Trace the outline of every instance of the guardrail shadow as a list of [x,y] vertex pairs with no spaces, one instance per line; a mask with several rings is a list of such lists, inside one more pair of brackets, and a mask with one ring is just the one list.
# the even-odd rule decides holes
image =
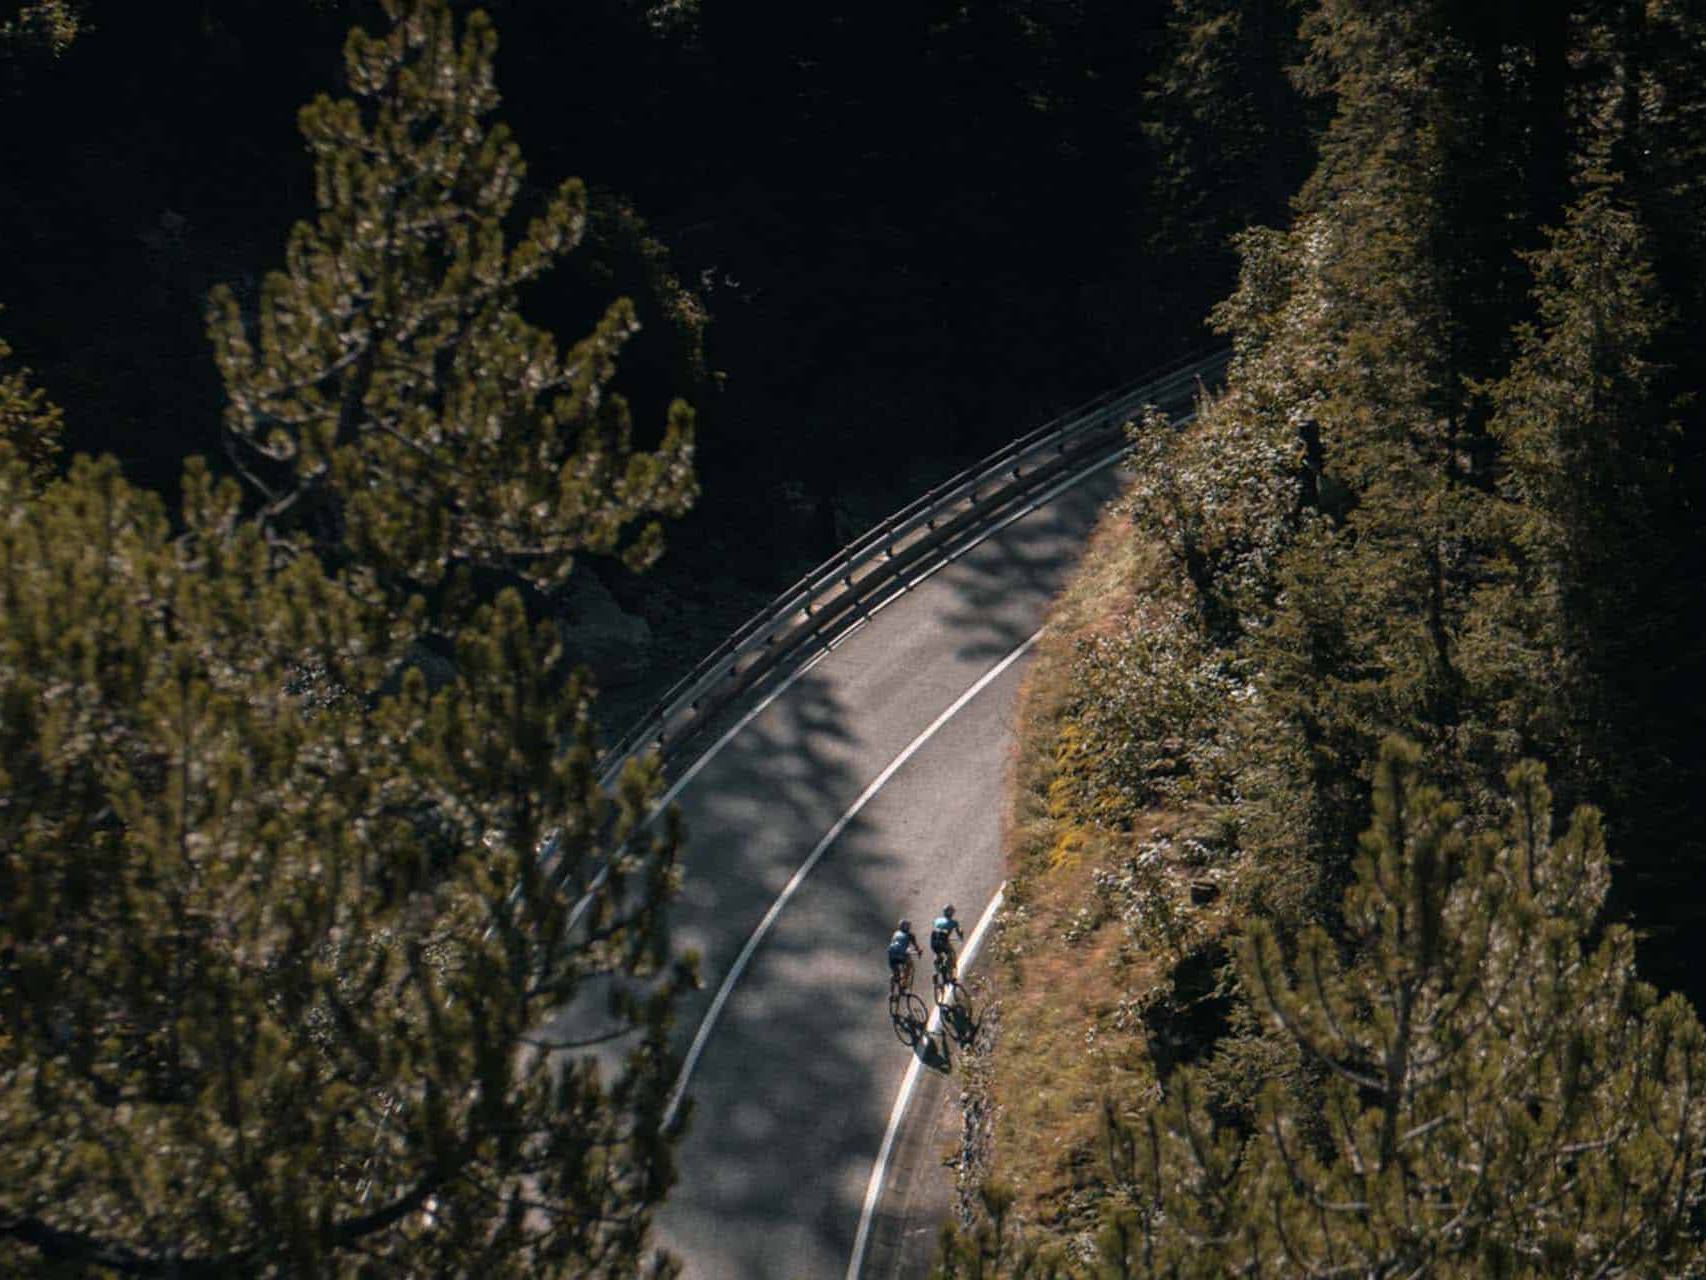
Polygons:
[[[858,793],[853,764],[857,744],[846,723],[846,712],[827,681],[809,672],[724,747],[677,801],[685,826],[682,890],[671,919],[678,946],[691,945],[701,952],[704,981],[713,990],[740,947],[811,848]],[[739,934],[730,943],[722,935]]]

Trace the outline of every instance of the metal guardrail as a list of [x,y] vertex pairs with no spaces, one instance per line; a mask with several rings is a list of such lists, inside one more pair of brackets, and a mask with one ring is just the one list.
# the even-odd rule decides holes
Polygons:
[[650,748],[671,756],[734,700],[755,687],[813,642],[826,643],[874,598],[903,579],[905,574],[1078,468],[1103,461],[1124,447],[1123,428],[1135,412],[1151,402],[1166,410],[1189,404],[1199,382],[1216,379],[1226,368],[1229,352],[1189,356],[1060,415],[934,488],[871,529],[800,580],[730,636],[677,683],[604,752],[600,771],[608,784],[630,756]]

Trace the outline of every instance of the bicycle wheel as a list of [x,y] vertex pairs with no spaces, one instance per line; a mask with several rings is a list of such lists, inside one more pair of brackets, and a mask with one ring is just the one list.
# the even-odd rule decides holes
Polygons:
[[898,973],[892,969],[889,986],[889,1003],[891,1016],[895,1015],[897,1009],[911,992],[914,978],[913,966],[908,962]]

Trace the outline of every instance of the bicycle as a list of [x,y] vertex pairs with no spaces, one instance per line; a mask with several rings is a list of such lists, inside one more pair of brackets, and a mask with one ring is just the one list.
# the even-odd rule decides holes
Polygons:
[[889,990],[889,1003],[891,1015],[895,1014],[905,997],[911,994],[914,971],[913,961],[909,957],[898,973],[891,967],[891,976]]

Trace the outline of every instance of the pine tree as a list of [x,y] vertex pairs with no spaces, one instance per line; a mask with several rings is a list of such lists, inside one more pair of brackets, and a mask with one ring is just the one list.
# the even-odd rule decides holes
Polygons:
[[1615,176],[1600,175],[1589,182],[1546,248],[1531,256],[1539,324],[1518,331],[1519,353],[1509,373],[1487,390],[1494,412],[1489,426],[1500,445],[1500,506],[1494,522],[1508,553],[1508,575],[1490,587],[1483,609],[1497,635],[1486,639],[1487,667],[1516,700],[1509,717],[1528,740],[1525,747],[1565,760],[1584,747],[1590,756],[1609,759],[1630,746],[1608,735],[1640,666],[1655,647],[1651,632],[1665,621],[1655,607],[1656,589],[1669,575],[1658,517],[1670,507],[1670,470],[1676,432],[1650,355],[1668,321],[1638,215],[1624,201]]
[[[674,886],[677,831],[643,826],[660,792],[655,766],[635,761],[608,797],[598,783],[590,690],[514,589],[439,615],[397,587],[431,586],[457,566],[505,565],[532,582],[560,579],[571,551],[616,548],[633,519],[678,508],[691,492],[685,411],[657,453],[630,451],[625,411],[604,385],[627,322],[623,307],[565,358],[511,306],[569,234],[571,191],[509,252],[496,220],[521,181],[513,145],[477,120],[490,103],[490,27],[471,16],[461,43],[441,0],[391,4],[392,31],[349,41],[351,77],[377,101],[368,132],[355,105],[320,103],[307,116],[322,140],[322,220],[292,235],[291,271],[270,280],[253,349],[226,294],[213,326],[234,402],[228,421],[271,500],[258,519],[245,516],[241,489],[192,459],[177,520],[108,462],[78,458],[58,480],[20,453],[21,430],[0,435],[0,1141],[0,1270],[8,1274],[630,1276],[647,1263],[649,1218],[674,1176],[663,1111],[674,1073],[668,1017],[692,970],[672,957],[662,912]],[[454,643],[454,675],[434,693],[403,657],[427,625]],[[627,545],[635,564],[655,554],[655,531]]]
[[518,314],[519,295],[577,243],[584,227],[587,195],[578,180],[563,183],[512,244],[508,228],[526,173],[518,148],[504,125],[486,122],[499,101],[492,77],[496,35],[480,11],[459,26],[445,0],[385,0],[392,26],[378,37],[354,29],[345,49],[346,76],[357,100],[320,98],[301,112],[301,127],[314,161],[319,216],[291,231],[284,270],[267,276],[251,324],[229,288],[214,291],[209,327],[230,400],[225,425],[232,457],[264,496],[268,521],[319,548],[352,555],[405,588],[436,585],[457,567],[500,568],[543,588],[563,581],[577,551],[621,554],[635,568],[651,563],[661,543],[652,522],[624,544],[624,532],[637,518],[682,512],[693,496],[691,412],[677,402],[656,451],[635,451],[627,403],[608,388],[618,354],[637,326],[628,301],[612,303],[591,333],[566,351]]
[[1512,218],[1529,197],[1523,144],[1484,125],[1529,92],[1523,74],[1502,72],[1503,46],[1458,7],[1444,3],[1392,6],[1357,0],[1321,0],[1304,14],[1301,85],[1333,105],[1315,171],[1297,197],[1291,230],[1244,238],[1244,285],[1216,315],[1240,353],[1223,402],[1204,419],[1242,418],[1221,433],[1257,442],[1293,469],[1301,504],[1291,541],[1266,558],[1264,589],[1247,594],[1277,603],[1248,617],[1241,656],[1260,672],[1265,701],[1293,731],[1293,752],[1308,783],[1309,830],[1294,835],[1332,860],[1351,845],[1375,745],[1387,732],[1402,731],[1444,750],[1440,766],[1491,779],[1510,757],[1498,754],[1498,727],[1470,697],[1463,637],[1481,570],[1480,513],[1492,484],[1492,439],[1469,383],[1500,368],[1507,343]]
[[1273,225],[1280,221],[1293,192],[1307,172],[1307,142],[1312,131],[1308,108],[1288,80],[1288,68],[1303,55],[1297,31],[1301,5],[1294,0],[1172,0],[1166,31],[1166,56],[1147,84],[1145,132],[1157,158],[1153,188],[1162,228],[1157,239],[1172,252],[1186,252],[1197,262],[1224,249],[1232,235],[1254,224]]
[[1687,326],[1679,341],[1691,351],[1706,283],[1706,96],[1699,91],[1706,74],[1706,15],[1689,0],[1618,0],[1589,7],[1591,41],[1585,41],[1584,93],[1580,95],[1578,134],[1597,134],[1608,144],[1604,153],[1605,166],[1625,176],[1629,198],[1652,236],[1656,261]]
[[42,389],[34,385],[28,368],[9,367],[13,351],[4,340],[0,340],[0,439],[25,466],[32,478],[39,482],[47,477],[59,454],[64,416]]
[[[0,1264],[9,1274],[280,1275],[368,1273],[629,1275],[643,1254],[647,1217],[672,1177],[660,1116],[672,1075],[666,1016],[686,973],[670,968],[660,913],[673,876],[674,835],[636,835],[656,784],[636,765],[613,802],[597,786],[588,702],[577,679],[562,680],[552,635],[531,629],[513,591],[480,612],[458,638],[458,678],[430,698],[418,672],[377,703],[341,691],[377,687],[411,629],[303,556],[276,570],[261,528],[240,518],[237,487],[190,466],[180,536],[157,500],[126,485],[112,464],[81,460],[41,494],[14,457],[0,481],[0,1115],[8,1172],[0,1191]],[[540,1026],[592,980],[613,992],[602,1032],[626,1032],[633,1052],[610,1080]],[[559,833],[549,867],[539,851],[550,831]]]
[[9,53],[14,50],[24,50],[51,57],[61,55],[78,36],[83,19],[82,5],[72,0],[7,0],[0,7],[0,52]]
[[1168,1102],[1141,1117],[1114,1116],[1116,1165],[1132,1195],[1102,1234],[1107,1275],[1257,1275],[1601,1276],[1684,1273],[1702,1261],[1694,1224],[1706,1171],[1706,1104],[1697,1085],[1706,1066],[1706,1037],[1680,995],[1663,1001],[1635,976],[1630,932],[1597,924],[1609,877],[1599,815],[1584,807],[1556,834],[1543,769],[1527,761],[1508,772],[1508,816],[1502,833],[1466,835],[1460,807],[1421,779],[1419,750],[1395,740],[1384,745],[1375,775],[1373,814],[1344,904],[1344,942],[1311,928],[1288,959],[1271,929],[1257,923],[1242,944],[1239,966],[1246,992],[1277,1034],[1295,1043],[1317,1074],[1291,1090],[1270,1085],[1249,1139],[1216,1124],[1189,1069],[1167,1084]]
[[87,0],[0,0],[0,100],[19,95],[63,57],[88,27]]

